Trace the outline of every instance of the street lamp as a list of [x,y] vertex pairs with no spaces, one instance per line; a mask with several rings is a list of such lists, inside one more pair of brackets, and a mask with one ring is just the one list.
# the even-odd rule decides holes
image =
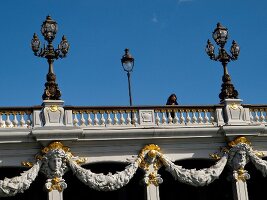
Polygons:
[[125,54],[122,56],[121,61],[124,71],[128,72],[127,73],[128,81],[128,87],[130,103],[130,106],[132,106],[132,99],[131,92],[131,88],[130,73],[132,72],[134,65],[134,58],[130,55],[129,50],[127,47],[125,50]]
[[213,45],[210,41],[210,40],[207,41],[206,50],[205,48],[206,52],[207,53],[211,60],[213,60],[221,62],[224,70],[224,73],[222,77],[223,84],[221,86],[221,92],[219,95],[220,100],[221,98],[221,102],[226,99],[237,99],[238,97],[238,91],[236,90],[231,82],[231,78],[228,72],[227,67],[228,62],[237,60],[238,56],[239,56],[240,48],[237,43],[233,40],[232,45],[230,51],[231,55],[228,54],[224,48],[228,38],[228,29],[224,27],[219,23],[218,22],[217,26],[213,32],[212,36],[214,40],[219,47],[218,51],[218,55],[215,55],[214,51],[215,49]]
[[53,65],[54,60],[60,58],[64,58],[67,54],[70,46],[65,36],[62,37],[62,40],[56,49],[55,50],[52,43],[55,37],[58,30],[58,27],[56,21],[55,21],[49,16],[47,16],[41,27],[41,32],[44,38],[48,43],[49,44],[45,45],[41,48],[40,49],[41,43],[36,33],[34,33],[33,38],[31,42],[32,51],[34,52],[34,55],[39,57],[46,58],[48,62],[49,66],[49,68],[48,73],[46,77],[47,81],[45,84],[45,89],[44,93],[42,97],[43,100],[60,100],[61,94],[61,93],[56,82],[56,76],[54,72]]

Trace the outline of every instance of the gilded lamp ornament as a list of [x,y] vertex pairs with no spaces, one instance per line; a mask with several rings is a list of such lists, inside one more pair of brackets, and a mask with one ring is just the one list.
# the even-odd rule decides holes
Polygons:
[[46,58],[48,62],[49,66],[49,68],[48,73],[46,77],[47,81],[45,84],[45,90],[43,96],[42,95],[43,100],[60,100],[61,94],[61,93],[56,82],[56,76],[54,72],[53,65],[54,60],[60,58],[64,58],[67,54],[70,46],[65,36],[62,37],[62,40],[59,45],[57,49],[55,49],[52,43],[55,37],[58,30],[58,26],[56,22],[49,16],[47,16],[41,27],[41,32],[44,38],[47,42],[49,44],[43,44],[45,45],[41,48],[40,49],[41,43],[36,33],[34,33],[33,38],[31,42],[32,51],[34,52],[34,55],[39,57]]
[[227,65],[230,61],[234,61],[238,59],[240,48],[237,43],[233,40],[232,45],[230,51],[231,55],[227,53],[227,52],[224,47],[227,41],[228,37],[228,29],[224,27],[219,23],[218,22],[217,26],[213,32],[212,36],[214,40],[219,47],[218,51],[218,55],[215,54],[215,48],[213,44],[212,44],[210,40],[207,41],[206,49],[205,49],[207,54],[210,58],[212,60],[221,62],[224,70],[224,75],[223,73],[222,80],[223,82],[221,86],[221,92],[219,95],[221,102],[226,99],[237,99],[238,97],[238,91],[236,90],[231,82],[231,78],[229,74],[227,69]]

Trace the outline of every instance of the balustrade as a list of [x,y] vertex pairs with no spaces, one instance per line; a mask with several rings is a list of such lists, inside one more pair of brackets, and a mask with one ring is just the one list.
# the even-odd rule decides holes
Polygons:
[[249,108],[250,112],[250,119],[251,123],[258,124],[266,124],[267,122],[267,105],[245,105],[243,106]]
[[32,113],[34,109],[37,109],[37,107],[1,107],[0,110],[0,128],[31,128],[32,126]]
[[153,111],[154,116],[151,117],[156,120],[154,120],[154,125],[161,126],[179,126],[202,125],[215,125],[215,114],[216,106],[142,106],[138,107],[64,107],[68,110],[72,110],[73,114],[73,126],[85,127],[126,126],[140,126],[140,111],[145,110],[149,110]]
[[[144,124],[139,122],[141,121],[140,111],[146,110],[152,111],[154,121],[149,125],[160,126],[217,126],[216,109],[223,108],[223,105],[191,106],[179,106],[149,106],[127,107],[96,107],[74,106],[65,106],[64,110],[71,110],[73,119],[73,126],[80,127],[132,127],[136,127]],[[34,110],[41,110],[42,106],[36,106],[34,107],[0,107],[0,128],[32,128],[32,114]],[[249,109],[250,117],[251,124],[267,124],[267,105],[243,105],[243,107]]]

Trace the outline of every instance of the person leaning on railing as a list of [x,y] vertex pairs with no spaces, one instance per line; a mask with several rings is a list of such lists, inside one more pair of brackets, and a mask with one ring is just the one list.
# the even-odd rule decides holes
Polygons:
[[[175,95],[174,93],[170,95],[167,100],[166,105],[178,105],[176,93]],[[170,112],[171,117],[174,118],[175,116],[175,112],[171,111],[173,112]],[[167,118],[169,116],[169,112],[167,112]]]

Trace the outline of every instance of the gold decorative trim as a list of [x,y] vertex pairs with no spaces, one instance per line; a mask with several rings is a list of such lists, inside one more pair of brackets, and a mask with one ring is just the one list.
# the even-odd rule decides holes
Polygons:
[[51,150],[60,149],[67,153],[71,152],[70,151],[70,148],[65,146],[60,142],[58,141],[57,141],[50,143],[46,148],[45,146],[42,150],[42,153],[46,154],[47,153]]
[[148,175],[149,180],[148,183],[148,185],[152,184],[156,186],[159,186],[159,183],[157,174],[158,173],[152,172]]
[[[149,170],[149,166],[150,164],[145,160],[145,156],[148,155],[151,159],[155,159],[158,154],[159,152],[160,154],[160,147],[158,145],[152,144],[148,144],[150,145],[146,145],[141,151],[138,157],[140,158],[139,166],[143,169],[147,171]],[[160,168],[161,164],[161,163],[160,159],[157,159],[153,164],[154,170],[158,170]]]
[[235,103],[232,103],[229,107],[234,110],[236,110],[238,107],[239,106]]
[[56,105],[51,105],[49,108],[51,112],[55,112],[58,111],[58,106]]
[[[56,149],[64,151],[68,157],[69,158],[74,158],[73,161],[77,163],[79,165],[80,165],[86,162],[87,160],[86,158],[74,157],[69,147],[65,146],[60,142],[59,141],[55,141],[55,142],[50,143],[48,146],[43,148],[42,151],[43,154],[47,154],[49,151],[54,150],[58,150]],[[38,160],[42,160],[43,156],[41,155],[37,155],[35,158]]]
[[230,147],[233,147],[241,143],[247,144],[247,145],[251,146],[251,142],[245,137],[241,136],[239,137],[238,137],[232,141],[228,143],[229,148]]
[[242,168],[241,168],[237,170],[237,180],[242,180],[240,181],[246,182],[247,178],[248,178],[247,175],[247,171]]
[[215,153],[213,154],[209,154],[212,159],[216,160],[220,160],[221,158],[222,157],[218,155],[220,154]]
[[20,165],[27,167],[33,167],[33,163],[31,162],[24,161],[20,163],[22,164]]
[[49,190],[50,193],[52,190],[58,190],[60,192],[64,191],[63,190],[63,189],[60,184],[61,183],[61,179],[57,177],[53,178],[51,181],[52,185],[50,189]]
[[266,155],[262,152],[259,151],[255,152],[255,154],[256,156],[261,158],[265,156]]

